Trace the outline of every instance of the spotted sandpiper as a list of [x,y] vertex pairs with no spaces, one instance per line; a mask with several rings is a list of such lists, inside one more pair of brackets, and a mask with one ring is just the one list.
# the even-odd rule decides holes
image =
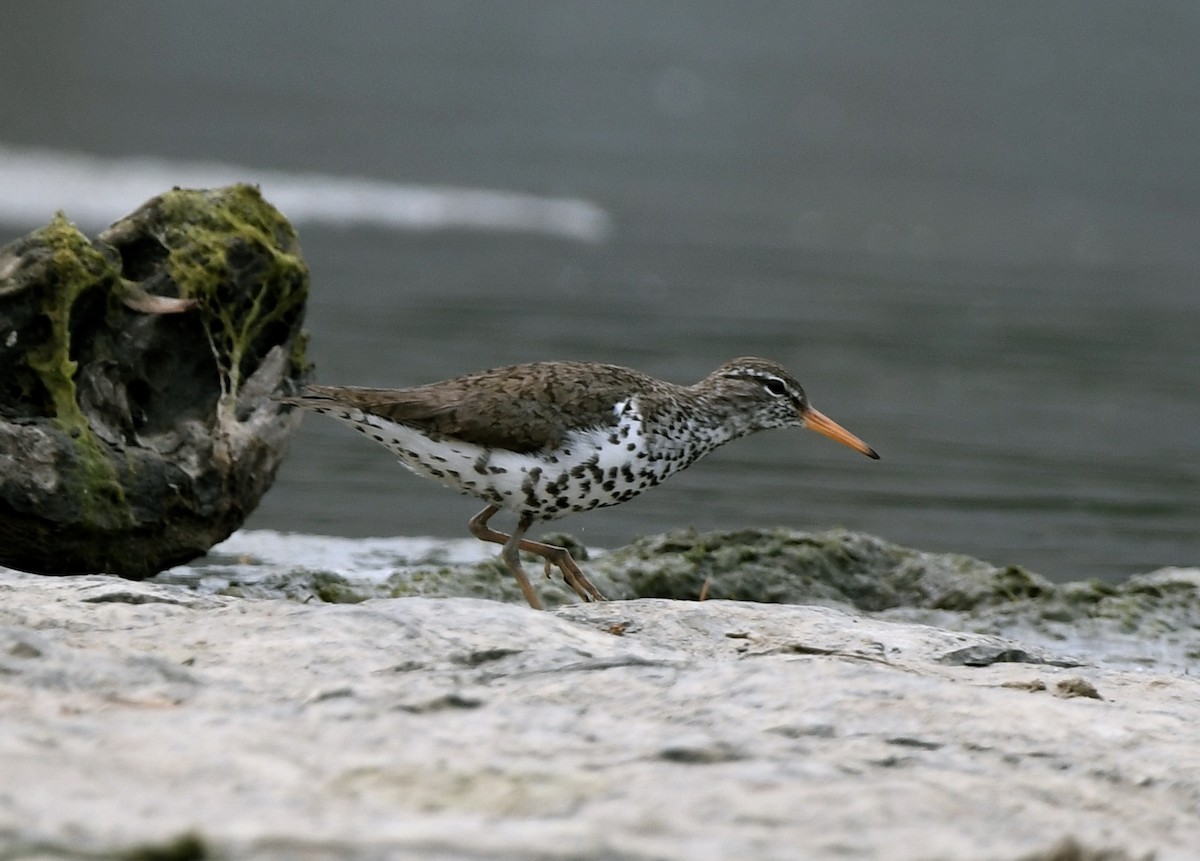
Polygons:
[[[541,556],[548,577],[554,565],[583,601],[604,600],[565,548],[526,539],[531,524],[629,500],[726,442],[760,430],[783,427],[807,427],[874,459],[879,456],[870,446],[813,408],[800,384],[778,364],[759,358],[739,358],[726,363],[696,385],[684,386],[662,381],[634,370],[608,364],[556,361],[509,366],[406,389],[312,386],[282,402],[335,417],[390,449],[409,470],[486,501],[487,506],[469,521],[469,530],[478,539],[503,545],[502,557],[531,607],[541,610],[541,603],[520,563],[519,550]],[[515,512],[519,520],[511,535],[491,529],[487,522],[501,509]]]

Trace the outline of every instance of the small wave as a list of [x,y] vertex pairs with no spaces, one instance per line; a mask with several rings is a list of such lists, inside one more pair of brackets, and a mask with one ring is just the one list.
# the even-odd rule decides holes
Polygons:
[[246,182],[258,185],[267,199],[297,225],[365,226],[398,231],[422,232],[448,230],[531,233],[588,242],[603,242],[612,232],[612,219],[604,209],[589,201],[571,198],[552,198],[501,190],[395,184],[367,178],[284,172],[220,163],[178,161],[149,157],[107,158],[83,153],[40,149],[20,149],[0,145],[0,222],[26,229],[47,222],[57,209],[85,228],[103,228],[151,198],[174,186],[206,188]]

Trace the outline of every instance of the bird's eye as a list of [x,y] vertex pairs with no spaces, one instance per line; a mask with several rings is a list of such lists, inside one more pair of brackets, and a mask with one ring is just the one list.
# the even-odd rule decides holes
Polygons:
[[767,392],[773,396],[784,396],[787,392],[787,386],[781,379],[774,377],[767,378],[763,385]]

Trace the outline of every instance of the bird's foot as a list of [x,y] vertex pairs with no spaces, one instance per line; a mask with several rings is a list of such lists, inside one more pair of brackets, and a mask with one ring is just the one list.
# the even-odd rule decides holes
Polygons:
[[481,540],[504,545],[502,559],[515,578],[522,593],[532,608],[542,609],[540,601],[520,564],[518,550],[534,553],[543,559],[545,573],[548,579],[552,574],[552,566],[560,570],[567,585],[585,602],[606,600],[596,587],[586,577],[566,548],[530,540],[523,537],[530,524],[529,520],[523,519],[512,535],[497,532],[488,526],[488,521],[499,509],[494,505],[489,505],[469,521],[469,528],[472,534]]
[[543,556],[545,573],[548,578],[552,575],[552,566],[558,568],[568,586],[585,602],[600,601],[606,600],[602,594],[589,580],[566,548],[537,542],[528,542],[528,546],[521,547]]

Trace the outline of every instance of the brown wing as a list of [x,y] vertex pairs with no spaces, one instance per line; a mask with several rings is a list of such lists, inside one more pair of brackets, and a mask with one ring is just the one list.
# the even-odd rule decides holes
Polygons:
[[636,386],[651,380],[634,371],[613,366],[579,363],[551,362],[501,368],[423,386],[397,390],[348,387],[310,386],[297,402],[330,400],[417,428],[477,445],[525,453],[554,448],[562,444],[569,431],[614,426],[616,421],[612,406]]

